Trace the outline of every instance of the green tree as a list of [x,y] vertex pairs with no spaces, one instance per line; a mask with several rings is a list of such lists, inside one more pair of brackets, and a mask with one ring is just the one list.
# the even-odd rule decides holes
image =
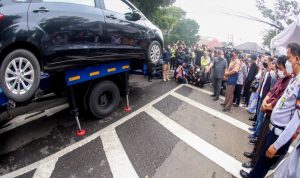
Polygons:
[[192,45],[197,42],[200,38],[200,37],[198,34],[200,26],[199,25],[195,20],[183,18],[183,19],[179,21],[171,32],[169,40],[166,42],[173,43],[179,40],[182,41],[184,41],[188,46]]
[[264,46],[269,48],[270,49],[271,40],[276,36],[276,30],[274,29],[268,29],[270,30],[266,30],[264,33],[263,40],[263,44]]
[[276,36],[276,34],[280,32],[290,24],[296,19],[300,12],[300,7],[298,1],[294,0],[275,0],[273,8],[267,6],[266,1],[264,0],[256,0],[256,5],[258,9],[262,14],[264,17],[271,21],[273,25],[272,26],[269,30],[264,33],[263,44],[266,47],[270,48],[270,43],[272,38]]
[[146,16],[151,20],[152,20],[153,15],[156,10],[160,7],[166,7],[171,5],[175,3],[176,0],[131,0],[131,2],[137,6],[143,13]]
[[178,7],[173,6],[169,6],[171,7],[161,8],[157,9],[154,13],[152,22],[158,26],[163,32],[165,35],[169,35],[169,34],[173,29],[179,21],[185,17],[186,13],[185,11]]

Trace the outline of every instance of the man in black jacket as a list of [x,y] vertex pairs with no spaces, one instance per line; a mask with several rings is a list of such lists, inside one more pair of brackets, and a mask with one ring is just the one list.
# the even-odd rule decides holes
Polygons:
[[244,91],[243,93],[245,98],[245,103],[247,107],[249,102],[250,96],[251,95],[250,88],[252,83],[255,79],[256,74],[257,76],[258,70],[259,69],[256,63],[257,57],[256,55],[251,55],[251,62],[250,67],[247,78],[246,77]]

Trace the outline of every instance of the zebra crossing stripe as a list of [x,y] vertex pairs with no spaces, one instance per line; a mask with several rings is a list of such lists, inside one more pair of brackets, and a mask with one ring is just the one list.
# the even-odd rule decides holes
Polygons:
[[138,178],[138,176],[129,159],[123,147],[115,130],[116,129],[113,129],[108,132],[103,133],[102,132],[100,136],[102,141],[103,146],[111,171],[113,175],[113,177],[132,178]]
[[148,114],[168,130],[180,139],[196,150],[203,155],[223,168],[234,176],[236,177],[240,177],[239,172],[242,168],[241,166],[241,162],[240,162],[235,159],[214,146],[205,141],[191,132],[175,122],[166,116],[156,109],[152,107],[151,109],[146,110],[147,115]]
[[46,163],[54,159],[59,158],[66,154],[71,152],[76,149],[81,147],[90,142],[100,137],[101,134],[111,130],[129,120],[140,113],[146,110],[154,104],[162,100],[166,97],[171,93],[177,90],[183,86],[184,85],[180,85],[175,88],[171,90],[163,95],[152,101],[146,105],[126,116],[110,125],[103,129],[98,131],[82,140],[71,145],[47,157],[31,164],[17,170],[4,175],[1,175],[0,178],[12,178],[16,177],[33,170]]
[[[217,117],[218,118],[223,120],[245,131],[249,133],[251,133],[248,129],[250,126],[231,117],[218,111],[217,111],[191,99],[174,92],[172,92],[171,95],[183,101],[208,113]],[[208,94],[212,94],[213,93],[206,90],[195,87],[191,85],[187,84],[186,86],[201,92]],[[291,153],[293,151],[294,147],[292,146],[290,146],[288,152],[289,153]],[[220,97],[220,98],[225,100],[225,98]]]
[[[202,89],[198,87],[192,86],[194,85],[187,84],[186,86],[193,89],[201,92],[206,94],[211,95],[214,93],[209,91],[208,90]],[[223,96],[219,96],[220,99],[225,100],[225,97]]]
[[44,164],[39,167],[38,167],[33,176],[33,178],[50,178],[51,175],[53,171],[58,160],[58,158],[54,159],[50,161],[49,162]]
[[225,114],[215,110],[211,108],[197,102],[191,99],[181,95],[174,92],[175,93],[171,93],[171,95],[199,109],[206,112],[211,115],[215,116],[215,117],[220,119],[236,127],[249,133],[251,133],[248,129],[250,126],[244,123],[229,116]]

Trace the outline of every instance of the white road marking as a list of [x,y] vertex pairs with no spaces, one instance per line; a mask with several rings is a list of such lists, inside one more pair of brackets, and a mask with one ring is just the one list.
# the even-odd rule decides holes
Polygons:
[[242,169],[241,164],[243,164],[219,149],[208,143],[191,132],[180,125],[173,121],[156,109],[152,107],[151,109],[146,110],[146,114],[147,113],[154,119],[180,139],[206,157],[217,164],[236,177],[240,177],[239,172]]
[[13,119],[8,123],[5,125],[12,124],[0,130],[0,134],[2,134],[18,127],[30,122],[47,116],[48,117],[69,107],[69,104],[65,103],[67,104],[60,105],[49,109],[47,109],[43,111],[38,111],[33,113],[22,115],[19,116]]
[[[186,85],[186,86],[201,92],[206,94],[211,95],[213,94],[213,92],[203,89],[199,88],[189,84]],[[247,110],[247,107],[243,106],[243,104],[240,104],[239,107]],[[225,97],[223,96],[219,96],[220,99],[225,100]]]
[[110,132],[106,132],[104,133],[102,132],[100,136],[102,141],[104,150],[112,173],[114,178],[115,177],[134,178],[138,178],[138,176],[129,159],[123,147],[115,130],[116,129],[110,130]]
[[58,160],[58,158],[55,159],[50,161],[49,162],[42,165],[38,167],[33,176],[33,178],[50,178],[51,175],[53,171]]
[[[249,133],[253,133],[246,128],[247,127],[249,128],[250,126],[231,117],[213,109],[199,103],[184,96],[174,92],[170,94],[177,98],[202,110],[208,112],[208,113],[213,115],[231,124]],[[212,94],[212,92],[198,88],[189,84],[186,86],[194,89],[207,94]],[[291,153],[293,151],[294,147],[292,146],[290,146],[288,152],[289,153]],[[225,115],[225,118],[221,117],[218,116]],[[239,106],[242,108],[247,109],[247,108]],[[240,125],[241,124],[244,126],[239,127]],[[234,122],[231,122],[232,118]],[[207,109],[208,107],[208,110],[204,110]],[[224,96],[223,99],[225,99]],[[222,99],[221,96],[220,98]],[[220,114],[217,114],[218,113]],[[214,115],[215,114],[217,115]]]
[[249,133],[251,133],[248,129],[250,126],[244,123],[229,116],[218,111],[208,107],[195,101],[191,99],[181,95],[174,92],[175,93],[171,93],[171,95],[193,106],[200,109],[201,110],[206,112],[209,114],[214,116],[219,119],[223,120],[228,123]]
[[33,170],[37,168],[41,165],[58,158],[78,148],[83,146],[88,143],[100,137],[100,135],[106,133],[127,121],[140,113],[146,110],[154,104],[160,101],[166,97],[171,93],[177,90],[183,86],[181,85],[180,85],[156,99],[146,105],[126,116],[110,125],[103,129],[91,135],[84,139],[65,148],[47,157],[22,168],[19,169],[10,173],[0,176],[0,178],[11,178],[16,177]]
[[[202,89],[198,87],[192,86],[194,85],[187,84],[186,86],[193,89],[201,92],[206,94],[211,95],[213,94],[213,92],[203,89]],[[225,97],[223,96],[219,96],[220,99],[225,100]]]
[[[31,164],[27,166],[5,175],[0,176],[0,178],[7,178],[16,177],[23,174],[38,168],[38,169],[43,170],[44,168],[39,166],[49,163],[54,160],[58,160],[62,156],[100,137],[107,143],[107,137],[111,132],[115,132],[115,128],[120,125],[137,115],[144,111],[148,112],[152,112],[154,108],[151,106],[162,100],[169,95],[182,99],[189,104],[193,105],[200,109],[213,115],[216,113],[216,110],[210,108],[188,98],[178,94],[174,92],[183,86],[191,87],[187,85],[180,85],[172,90],[156,99],[144,106],[130,114],[117,121],[103,129],[72,145],[65,148],[41,160]],[[181,137],[178,137],[193,147],[200,149],[199,152],[205,156],[207,155],[210,157],[209,159],[215,160],[219,165],[237,177],[240,177],[237,171],[241,170],[241,163],[228,155],[217,148],[211,145],[187,130],[185,130],[178,133]],[[218,112],[215,117],[222,119],[227,122],[247,132],[249,126],[222,113]],[[161,121],[157,120],[157,114],[154,118],[159,122],[163,122],[164,126],[176,132],[182,130],[182,127],[175,123],[169,123],[169,119],[165,124],[166,118]],[[120,155],[128,157],[122,147]],[[118,158],[110,158],[112,163],[109,164],[115,164]],[[112,170],[113,175],[117,175],[121,174],[120,172],[116,172]],[[225,156],[225,160],[219,158],[215,155]],[[120,143],[115,143],[115,145],[120,145]],[[124,177],[128,174],[124,175],[122,173],[122,177]],[[111,146],[109,142],[107,147]],[[291,146],[290,150],[294,149]],[[49,171],[51,176],[52,171]],[[51,115],[52,112],[47,113]],[[209,109],[209,112],[206,110]],[[161,112],[158,116],[160,116]],[[202,146],[204,146],[205,150]],[[198,90],[201,91],[202,89]],[[180,133],[183,132],[184,134]],[[192,142],[197,141],[194,143]]]

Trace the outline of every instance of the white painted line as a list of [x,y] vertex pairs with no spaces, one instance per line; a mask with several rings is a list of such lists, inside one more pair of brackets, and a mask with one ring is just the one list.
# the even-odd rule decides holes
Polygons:
[[159,111],[154,108],[152,108],[145,111],[154,119],[180,139],[196,150],[203,155],[223,168],[234,176],[236,177],[240,177],[239,172],[242,168],[241,163],[242,165],[242,163],[225,153],[219,149],[208,143],[191,132],[170,119]]
[[[215,117],[225,121],[228,123],[249,133],[253,133],[248,130],[248,129],[250,126],[244,123],[229,116],[218,111],[201,104],[193,100],[181,95],[174,92],[170,94],[171,95],[193,106],[201,110],[206,112],[211,115],[215,116]],[[291,153],[294,148],[293,146],[290,146],[288,152],[289,153]],[[268,175],[272,174],[277,169],[273,169],[275,170],[270,171]],[[245,142],[247,140],[246,138]],[[280,165],[282,162],[281,160],[281,162]]]
[[90,142],[94,140],[99,137],[100,137],[100,135],[110,131],[111,130],[127,121],[133,117],[146,110],[154,104],[158,102],[166,97],[171,93],[177,90],[183,86],[181,85],[180,85],[156,99],[144,106],[128,115],[117,121],[105,128],[91,135],[84,139],[65,148],[41,160],[24,167],[12,172],[5,175],[0,176],[0,178],[13,178],[33,170],[37,168],[41,165],[46,163],[54,159],[56,159]]
[[[192,86],[194,85],[187,84],[186,86],[193,89],[201,92],[206,94],[211,95],[213,94],[213,92],[202,89],[198,87]],[[223,96],[219,96],[220,99],[225,100],[225,97]]]
[[102,141],[104,150],[111,170],[113,177],[132,178],[138,178],[138,176],[129,159],[123,147],[115,130],[116,129],[114,129],[109,132],[103,133],[100,135]]
[[39,167],[38,167],[33,176],[33,178],[50,178],[51,175],[53,171],[58,160],[58,158],[53,160],[52,160],[49,162],[44,164]]
[[[229,116],[218,111],[201,104],[193,100],[181,95],[177,93],[173,92],[171,95],[177,98],[202,110],[208,113],[233,125],[249,133],[253,133],[247,129],[250,127],[250,126]],[[191,88],[195,89],[202,92],[203,89],[198,88],[191,85],[185,85]],[[289,153],[291,153],[293,151],[294,147],[292,146],[290,146],[288,152]],[[206,91],[203,93],[209,94],[213,94],[210,92],[205,90]],[[241,107],[245,109],[247,108]]]
[[[206,94],[211,95],[214,93],[200,88],[198,87],[192,86],[194,85],[187,84],[186,86],[201,92]],[[244,107],[243,104],[240,104],[239,107],[247,110],[247,107]],[[223,96],[219,96],[220,99],[225,100],[225,97]]]
[[244,123],[229,116],[218,111],[208,107],[195,101],[191,99],[181,95],[174,92],[175,93],[171,93],[171,95],[193,106],[200,109],[201,110],[208,113],[209,114],[215,116],[215,117],[224,121],[236,127],[249,133],[251,133],[248,129],[250,126]]
[[47,109],[43,111],[39,111],[32,113],[18,116],[10,121],[10,122],[5,125],[11,124],[11,125],[0,130],[0,134],[2,134],[18,127],[26,124],[30,122],[47,116],[48,117],[69,107],[69,104],[65,103],[67,104],[60,105],[49,109]]

